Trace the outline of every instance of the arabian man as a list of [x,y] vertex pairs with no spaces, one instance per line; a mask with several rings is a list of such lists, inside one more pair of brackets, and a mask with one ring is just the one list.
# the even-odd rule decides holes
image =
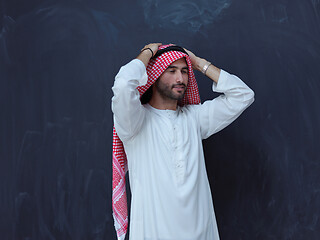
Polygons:
[[[137,58],[122,67],[116,76],[113,88],[112,109],[114,116],[113,165],[113,213],[118,239],[123,240],[127,231],[128,226],[127,205],[125,187],[125,174],[128,169],[132,197],[131,203],[129,240],[219,240],[219,235],[214,210],[211,192],[206,171],[202,140],[207,138],[226,127],[238,117],[254,100],[254,92],[238,77],[218,68],[208,61],[181,47],[174,45],[163,45],[159,43],[150,43],[143,48]],[[213,81],[212,91],[223,94],[213,99],[201,103],[197,84],[193,70],[200,71]]]

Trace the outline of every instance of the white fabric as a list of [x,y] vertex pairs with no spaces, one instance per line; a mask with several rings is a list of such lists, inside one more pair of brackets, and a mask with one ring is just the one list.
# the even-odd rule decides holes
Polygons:
[[225,93],[214,99],[199,105],[189,105],[175,110],[158,110],[148,104],[141,105],[136,87],[145,83],[147,78],[144,64],[139,60],[135,59],[121,68],[115,79],[113,89],[114,95],[112,99],[112,110],[114,114],[114,124],[119,137],[122,141],[127,155],[130,184],[132,196],[130,222],[130,240],[218,240],[219,236],[214,211],[209,183],[207,178],[202,145],[202,140],[219,131],[228,125],[240,115],[242,111],[253,102],[254,93],[239,78],[222,70],[217,84],[213,83],[213,91]]

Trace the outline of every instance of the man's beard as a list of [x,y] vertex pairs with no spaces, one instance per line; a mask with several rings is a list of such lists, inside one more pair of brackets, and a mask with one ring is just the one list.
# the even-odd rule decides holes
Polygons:
[[[158,79],[155,83],[155,87],[159,93],[163,98],[167,98],[173,100],[182,100],[184,97],[186,90],[186,86],[184,83],[178,84],[174,84],[170,86],[164,84]],[[180,86],[184,88],[183,92],[179,93],[177,93],[173,92],[173,88],[176,86]]]

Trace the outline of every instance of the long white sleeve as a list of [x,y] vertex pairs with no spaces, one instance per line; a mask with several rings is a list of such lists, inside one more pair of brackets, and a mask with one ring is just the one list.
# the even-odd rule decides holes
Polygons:
[[195,108],[198,113],[198,120],[200,125],[202,140],[221,130],[227,126],[237,118],[254,100],[254,93],[241,79],[234,75],[230,74],[225,71],[221,70],[220,76],[217,84],[213,83],[212,90],[223,94],[216,98],[212,100],[206,101],[203,104],[195,106]]
[[147,78],[146,69],[143,63],[139,59],[135,59],[130,62],[122,67],[118,73],[115,78],[114,86],[112,88],[114,95],[112,98],[112,110],[114,114],[114,122],[115,128],[119,137],[123,141],[128,140],[134,136],[140,129],[143,123],[145,115],[145,109],[140,102],[140,98],[138,90],[136,89],[139,85],[143,85],[147,82]]

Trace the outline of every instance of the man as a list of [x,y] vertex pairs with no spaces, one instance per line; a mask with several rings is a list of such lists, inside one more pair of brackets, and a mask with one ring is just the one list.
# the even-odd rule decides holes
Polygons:
[[[239,78],[216,67],[204,59],[197,57],[191,52],[175,45],[162,45],[158,43],[153,43],[145,46],[137,58],[122,67],[116,77],[113,88],[112,109],[114,116],[114,166],[113,203],[115,223],[119,240],[124,238],[127,223],[123,176],[128,166],[132,196],[129,240],[215,240],[219,238],[210,189],[206,172],[202,144],[202,140],[223,129],[239,116],[254,101],[254,93]],[[202,71],[209,79],[213,80],[213,91],[225,93],[214,99],[201,104],[193,69]]]

